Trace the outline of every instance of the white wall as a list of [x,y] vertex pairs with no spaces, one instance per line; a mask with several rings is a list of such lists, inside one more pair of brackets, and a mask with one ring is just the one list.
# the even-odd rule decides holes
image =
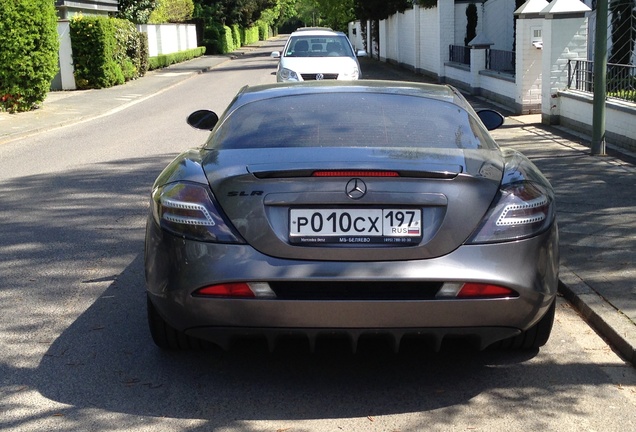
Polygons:
[[[606,102],[606,122],[605,126],[607,142],[632,151],[636,151],[636,129],[633,124],[636,117],[636,105],[611,99]],[[560,124],[571,129],[580,131],[588,135],[592,135],[593,115],[593,94],[567,90],[559,93],[560,109]]]
[[420,20],[419,65],[415,65],[418,71],[426,71],[431,72],[437,75],[440,70],[440,24],[438,12],[438,8],[427,9],[419,8]]
[[515,76],[517,91],[515,103],[517,112],[523,114],[540,113],[542,100],[542,57],[543,51],[532,45],[533,35],[533,29],[542,29],[543,19],[539,18],[523,19],[517,20],[516,61],[517,68]]
[[586,17],[572,18],[556,18],[550,19],[545,19],[542,28],[543,44],[542,67],[542,118],[544,123],[551,124],[559,123],[559,100],[554,98],[557,93],[567,88],[568,71],[567,67],[569,59],[585,59],[587,55],[587,21]]
[[399,30],[397,37],[398,63],[410,66],[414,68],[416,65],[415,57],[417,49],[416,42],[414,38],[415,30],[414,26],[416,11],[414,10],[409,10],[404,13],[395,15],[397,17]]
[[196,25],[192,24],[164,24],[158,25],[148,24],[146,25],[138,25],[138,30],[147,34],[148,40],[149,56],[154,57],[161,55],[170,54],[195,48],[197,47]]
[[[513,26],[515,2],[511,0],[490,0],[485,3],[480,2],[476,2],[478,17],[476,32],[478,35],[483,34],[487,40],[494,44],[490,48],[509,51],[513,50],[514,33]],[[464,45],[464,39],[466,36],[466,28],[467,24],[466,9],[470,3],[455,3],[454,45]]]
[[484,8],[481,29],[484,33],[489,41],[493,42],[492,49],[511,51],[513,50],[514,36],[514,20],[515,2],[510,0],[490,0],[480,6]]
[[58,25],[57,27],[59,39],[59,67],[60,69],[57,75],[54,79],[51,86],[51,90],[75,90],[76,86],[74,78],[74,71],[70,33],[70,24],[68,20],[58,21]]

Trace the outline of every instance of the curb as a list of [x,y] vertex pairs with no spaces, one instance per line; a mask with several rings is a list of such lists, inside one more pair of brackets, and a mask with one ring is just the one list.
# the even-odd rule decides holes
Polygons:
[[559,291],[567,300],[573,304],[587,322],[615,349],[619,352],[624,359],[636,367],[636,332],[634,323],[608,302],[596,292],[566,266],[560,265]]

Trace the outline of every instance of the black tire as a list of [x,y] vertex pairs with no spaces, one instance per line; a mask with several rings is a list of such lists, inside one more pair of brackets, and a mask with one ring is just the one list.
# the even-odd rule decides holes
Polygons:
[[166,350],[200,350],[209,348],[211,344],[196,338],[191,337],[175,329],[164,320],[153,305],[149,297],[147,297],[147,315],[150,332],[154,343],[159,347]]
[[493,347],[500,349],[512,349],[531,350],[538,349],[547,343],[550,336],[554,321],[556,304],[556,299],[554,299],[545,315],[533,326],[525,331],[514,337],[503,340],[494,344]]

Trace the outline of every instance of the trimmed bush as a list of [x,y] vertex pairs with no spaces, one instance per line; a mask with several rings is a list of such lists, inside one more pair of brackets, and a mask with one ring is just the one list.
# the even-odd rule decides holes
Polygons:
[[38,106],[46,97],[52,81],[58,70],[58,56],[59,44],[57,30],[57,16],[53,3],[49,0],[13,0],[0,2],[0,110],[9,112],[28,111]]
[[242,45],[247,45],[255,43],[259,41],[259,29],[256,25],[247,29],[244,29],[243,32]]
[[230,26],[231,30],[233,44],[230,52],[242,46],[241,29],[239,25],[238,24],[234,24]]
[[144,75],[148,68],[148,45],[147,36],[140,33],[131,22],[122,19],[102,17],[85,17],[80,15],[73,18],[70,23],[76,86],[81,89],[110,87]]
[[140,39],[137,31],[133,23],[127,20],[113,18],[112,20],[114,25],[117,44],[116,43],[115,59],[121,68],[126,81],[137,78],[143,74],[140,72],[141,66],[141,52]]
[[215,22],[211,22],[204,26],[203,37],[203,44],[206,48],[206,52],[210,54],[218,54],[223,53],[221,33],[224,32],[223,26]]
[[115,25],[112,19],[101,17],[85,17],[80,15],[73,18],[70,22],[70,33],[73,52],[74,72],[76,85],[79,89],[102,88],[124,83],[125,79],[121,66],[116,59],[118,52],[117,40],[115,34]]
[[185,22],[191,18],[194,10],[194,5],[193,0],[157,0],[155,8],[150,14],[147,22],[153,24],[172,23],[178,23]]
[[257,21],[258,31],[259,40],[264,41],[262,40],[267,40],[270,36],[270,31],[269,26],[266,22],[262,21],[258,20],[260,21]]
[[236,46],[234,42],[233,33],[231,28],[227,26],[223,26],[223,31],[221,35],[221,45],[222,53],[228,53],[234,51]]
[[149,57],[149,69],[152,70],[161,68],[166,67],[172,64],[183,62],[200,56],[204,54],[206,50],[205,47],[198,47],[193,49],[182,51],[176,53],[156,56],[157,57]]
[[138,60],[139,68],[139,72],[140,76],[144,76],[149,69],[149,46],[148,35],[142,32],[138,32],[137,36],[139,40],[139,62]]

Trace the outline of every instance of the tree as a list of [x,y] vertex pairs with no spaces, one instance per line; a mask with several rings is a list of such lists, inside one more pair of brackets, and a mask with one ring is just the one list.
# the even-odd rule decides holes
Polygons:
[[43,101],[58,70],[58,57],[59,43],[57,29],[57,14],[53,3],[49,0],[13,0],[0,2],[0,109],[11,112],[32,110]]
[[297,12],[296,8],[297,0],[276,0],[276,4],[274,7],[266,9],[261,12],[260,19],[262,21],[271,27],[271,28],[278,29],[287,21],[297,16]]
[[213,11],[215,15],[215,19],[222,25],[230,25],[237,24],[243,28],[250,28],[260,17],[262,12],[268,9],[276,8],[278,0],[197,0],[197,4],[201,5],[201,10]]
[[151,13],[156,8],[156,0],[119,0],[119,9],[117,17],[128,20],[137,24],[145,24],[147,23]]
[[193,0],[157,0],[155,9],[151,13],[148,22],[156,24],[165,23],[177,23],[184,22],[192,18],[194,7]]
[[355,20],[354,5],[354,0],[299,0],[297,3],[298,17],[306,26],[322,26],[329,27],[335,30],[346,30],[348,22]]
[[347,31],[347,24],[355,19],[354,0],[317,0],[318,6],[323,20],[326,26],[330,27],[335,30]]
[[298,10],[297,16],[300,21],[306,26],[321,26],[321,19],[318,2],[317,0],[299,0],[296,2],[297,12]]

